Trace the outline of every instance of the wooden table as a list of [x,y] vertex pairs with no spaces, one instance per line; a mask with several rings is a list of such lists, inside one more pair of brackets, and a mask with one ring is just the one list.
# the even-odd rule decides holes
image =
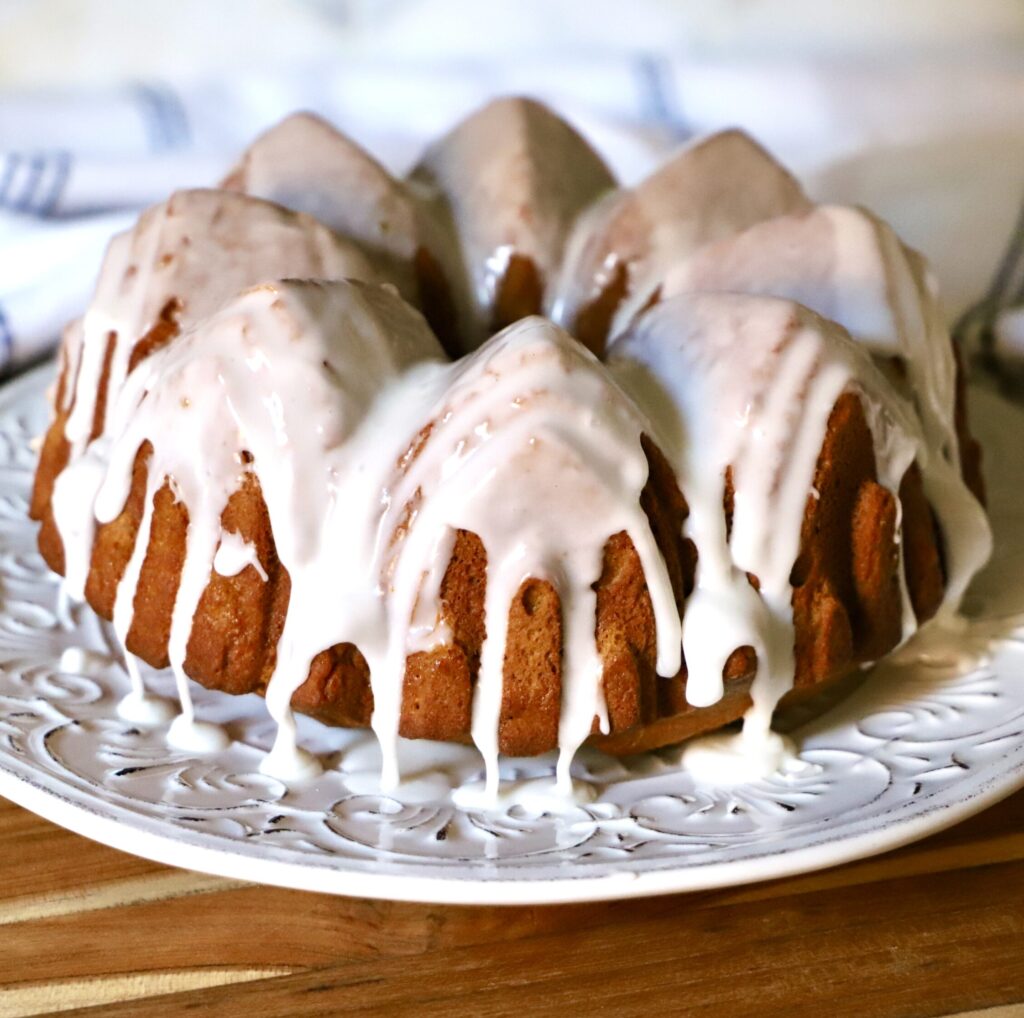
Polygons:
[[103,1015],[414,1015],[660,1015],[921,1016],[980,1013],[989,1018],[1024,1015],[1024,791],[956,828],[886,856],[807,876],[722,891],[591,905],[497,908],[421,906],[332,897],[252,885],[170,869],[82,839],[0,799],[0,1016],[84,1013]]

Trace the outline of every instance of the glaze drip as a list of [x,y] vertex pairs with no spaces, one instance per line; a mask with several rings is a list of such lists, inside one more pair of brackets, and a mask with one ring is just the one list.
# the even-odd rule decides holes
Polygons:
[[[317,115],[298,112],[287,117],[255,139],[226,178],[222,186],[308,214],[341,235],[359,244],[385,279],[395,283],[406,300],[416,301],[416,288],[412,275],[412,263],[425,231],[422,204],[404,183],[393,178],[374,157]],[[266,275],[301,275],[291,270]],[[350,273],[357,278],[368,278],[356,273]]]
[[[687,603],[682,633],[687,672],[687,699],[695,706],[708,706],[722,698],[722,669],[735,647],[749,645],[757,652],[758,672],[750,692],[754,705],[744,721],[744,739],[753,746],[768,746],[772,711],[794,681],[794,648],[791,573],[800,549],[801,529],[830,415],[840,395],[849,389],[865,396],[862,400],[874,439],[879,483],[897,495],[903,475],[925,444],[911,412],[891,390],[865,353],[842,332],[799,305],[776,299],[704,294],[671,298],[649,312],[610,348],[610,368],[639,405],[647,407],[654,423],[654,434],[676,471],[690,508],[685,530],[698,549],[696,586]],[[724,508],[727,472],[731,473],[734,497],[731,532],[727,530]],[[904,599],[905,631],[916,626],[908,600]]]
[[[903,245],[889,226],[863,209],[823,205],[808,212],[779,217],[705,247],[677,265],[664,279],[663,295],[717,291],[781,297],[796,301],[845,327],[853,338],[870,352],[891,386],[911,404],[922,433],[917,457],[923,472],[926,492],[941,522],[948,561],[947,589],[943,610],[947,616],[956,611],[970,579],[991,555],[991,532],[984,510],[962,481],[956,422],[956,363],[951,339],[943,323],[923,261],[917,253]],[[892,370],[895,359],[903,370]]]
[[593,205],[577,219],[568,243],[557,286],[547,306],[554,321],[570,329],[580,321],[580,312],[614,285],[620,272],[622,292],[615,306],[609,336],[617,335],[654,297],[668,270],[706,244],[741,231],[756,223],[792,212],[808,210],[812,205],[793,176],[744,131],[726,130],[691,143],[633,188],[615,191]]
[[[497,791],[498,732],[508,607],[525,579],[547,579],[561,596],[564,627],[559,782],[569,787],[569,763],[597,717],[607,723],[601,696],[602,665],[595,642],[595,590],[609,533],[627,532],[643,563],[658,622],[658,669],[668,676],[679,670],[680,622],[668,575],[639,502],[648,467],[640,441],[645,421],[597,362],[562,331],[541,319],[529,319],[495,337],[475,355],[457,364],[447,364],[421,318],[388,290],[351,284],[285,284],[253,289],[140,365],[124,385],[107,435],[63,475],[102,523],[116,518],[127,500],[137,450],[151,442],[144,515],[133,554],[118,589],[113,620],[120,639],[127,640],[157,492],[166,480],[189,513],[185,562],[172,614],[169,655],[179,686],[186,725],[193,722],[184,667],[192,620],[211,573],[232,546],[220,523],[228,500],[250,470],[260,481],[281,562],[290,575],[291,600],[266,701],[281,730],[268,764],[294,773],[294,733],[289,704],[317,652],[338,643],[355,643],[369,663],[375,706],[372,724],[383,747],[385,788],[396,782],[395,753],[406,655],[451,639],[439,620],[438,589],[458,528],[478,534],[488,554],[487,627],[474,706],[473,737],[486,760],[488,793]],[[227,568],[239,569],[252,559],[236,549]],[[158,441],[169,430],[176,442]],[[520,497],[506,496],[512,482]]]
[[597,198],[614,187],[614,179],[590,145],[564,121],[530,99],[501,98],[480,109],[428,149],[411,175],[411,183],[422,190],[453,242],[447,252],[452,273],[466,284],[458,293],[464,332],[470,348],[477,346],[493,332],[495,321],[502,322],[502,281],[507,277],[513,258],[522,267],[530,265],[529,284],[515,302],[519,317],[543,311],[546,290],[552,293],[567,239],[577,217]]
[[[58,410],[69,449],[51,498],[70,596],[84,598],[97,528],[124,512],[140,450],[147,449],[143,516],[112,605],[115,632],[128,646],[158,495],[166,488],[187,511],[186,551],[171,615],[168,651],[182,706],[169,737],[188,752],[215,749],[227,735],[195,720],[186,668],[194,618],[210,579],[253,570],[264,584],[276,583],[274,566],[224,521],[228,501],[244,485],[259,487],[291,595],[265,696],[278,736],[262,768],[288,781],[309,781],[321,765],[297,746],[292,701],[321,651],[350,643],[369,667],[383,787],[399,784],[398,739],[408,656],[454,643],[440,594],[459,532],[475,534],[486,556],[485,627],[472,697],[470,733],[485,762],[485,779],[466,801],[497,802],[511,608],[527,580],[551,585],[562,614],[556,797],[572,796],[572,756],[592,732],[610,728],[596,628],[597,585],[608,540],[626,534],[637,553],[654,616],[657,674],[673,678],[687,662],[686,698],[699,709],[723,699],[723,670],[736,648],[753,648],[758,667],[740,743],[724,746],[770,769],[789,752],[770,731],[771,711],[795,681],[793,573],[820,452],[838,400],[856,395],[870,433],[877,482],[895,501],[903,639],[918,628],[901,561],[899,491],[913,464],[941,528],[945,570],[942,615],[947,621],[992,546],[985,514],[960,477],[955,359],[925,266],[885,225],[860,209],[813,207],[793,177],[745,134],[730,130],[690,146],[636,188],[615,191],[602,162],[564,122],[529,100],[500,100],[474,115],[429,150],[407,181],[396,181],[370,156],[314,116],[293,116],[257,140],[218,191],[181,191],[111,243],[91,307],[65,331]],[[643,436],[657,445],[689,507],[682,535],[697,547],[695,585],[681,620],[668,570],[640,501],[649,471]],[[435,258],[454,303],[452,330],[475,352],[451,364],[422,317],[401,299],[423,299],[416,261],[425,249]],[[610,353],[607,367],[538,311],[574,328],[595,301],[603,302],[589,347]],[[135,668],[125,715],[158,717]],[[251,195],[282,201],[322,217],[352,243],[314,220]],[[488,340],[496,322],[519,321]]]
[[[63,349],[68,365],[64,402],[70,412],[65,428],[71,462],[88,457],[93,437],[101,441],[110,429],[110,416],[129,371],[135,347],[162,321],[167,338],[217,310],[221,303],[243,288],[279,276],[375,279],[374,273],[364,256],[354,247],[311,218],[247,196],[212,190],[182,191],[144,213],[134,228],[111,239],[96,289],[86,314],[68,329]],[[83,488],[84,467],[72,492],[62,476],[55,483],[54,512],[66,546],[66,582],[72,597],[83,601],[95,526],[91,515],[81,512],[77,503]],[[92,454],[94,486],[100,481],[102,453]]]
[[[646,422],[613,383],[599,363],[561,330],[540,318],[530,318],[494,337],[477,353],[452,368],[442,401],[425,416],[431,427],[394,489],[394,507],[417,504],[389,572],[397,613],[394,630],[401,634],[421,589],[421,577],[437,577],[447,564],[448,544],[437,537],[461,529],[479,535],[487,553],[486,630],[473,706],[472,736],[486,759],[488,794],[496,793],[503,672],[509,605],[527,579],[548,581],[560,596],[563,624],[562,682],[558,777],[560,786],[569,787],[569,763],[590,732],[594,717],[608,730],[601,683],[603,668],[596,644],[596,583],[601,573],[604,543],[612,533],[627,532],[643,564],[657,622],[659,673],[670,676],[678,672],[680,627],[670,581],[639,499],[647,477],[647,463],[640,441]],[[377,701],[381,736],[397,731],[398,697]],[[395,644],[396,665],[409,648]]]

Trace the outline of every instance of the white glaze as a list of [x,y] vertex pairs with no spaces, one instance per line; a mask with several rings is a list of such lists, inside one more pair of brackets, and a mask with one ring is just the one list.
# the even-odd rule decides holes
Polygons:
[[[604,544],[609,536],[624,530],[633,541],[646,574],[658,629],[658,673],[672,676],[679,668],[679,621],[667,572],[638,499],[647,477],[647,462],[639,441],[647,423],[615,387],[597,362],[566,334],[540,318],[530,318],[502,332],[475,354],[453,367],[441,403],[424,419],[433,421],[432,431],[403,476],[396,506],[421,493],[416,519],[405,535],[391,580],[398,624],[409,618],[424,576],[443,571],[447,558],[437,536],[461,528],[480,536],[489,560],[485,610],[487,632],[474,696],[472,734],[486,761],[490,793],[497,793],[498,724],[509,605],[526,578],[548,580],[560,595],[563,620],[562,702],[559,729],[559,782],[568,788],[570,763],[596,715],[606,724],[601,689],[602,667],[595,640],[596,597],[592,588],[601,573]],[[384,733],[395,731],[400,704],[392,686],[388,700],[374,699]]]
[[83,319],[79,317],[70,321],[63,331],[59,354],[59,376],[64,378],[63,398],[58,405],[55,399],[50,401],[55,411],[69,411],[73,404],[84,338]]
[[[6,790],[15,797],[41,788],[67,811],[60,818],[69,823],[100,817],[122,848],[141,851],[156,830],[163,838],[164,859],[182,862],[181,812],[198,817],[209,858],[226,847],[236,854],[220,856],[219,871],[235,874],[252,857],[263,867],[254,877],[307,886],[353,894],[368,893],[365,859],[376,847],[374,873],[387,872],[378,893],[424,898],[433,882],[436,898],[478,899],[509,876],[508,902],[531,892],[519,880],[527,870],[542,894],[561,879],[558,895],[570,895],[597,850],[609,855],[608,872],[631,862],[654,877],[683,858],[678,874],[691,879],[712,864],[729,883],[767,875],[734,869],[736,861],[773,851],[792,871],[792,858],[821,863],[820,842],[841,843],[847,831],[868,832],[846,857],[919,833],[922,822],[950,822],[950,803],[965,816],[981,796],[1006,794],[1018,786],[1024,748],[1014,736],[1024,719],[1021,643],[1014,638],[1024,600],[1018,489],[1022,481],[1021,412],[987,392],[973,391],[974,422],[990,459],[1001,467],[989,480],[1000,553],[968,598],[973,621],[956,645],[976,662],[967,668],[884,665],[829,715],[800,728],[801,754],[824,768],[808,782],[777,781],[727,792],[696,786],[665,761],[666,750],[608,764],[611,775],[590,777],[594,749],[580,752],[573,773],[598,781],[602,802],[567,822],[452,811],[441,793],[433,810],[396,810],[394,818],[384,815],[388,800],[350,798],[343,775],[334,770],[301,799],[253,775],[269,727],[261,699],[196,691],[198,713],[230,719],[236,741],[227,753],[195,765],[164,749],[160,731],[95,721],[128,688],[115,667],[94,687],[53,675],[68,636],[43,625],[3,630],[7,657],[36,660],[42,667],[0,676],[12,732],[4,752],[24,765],[25,782]],[[4,562],[5,587],[43,607],[56,591],[37,561],[28,579],[20,562],[34,547],[35,527],[12,519]],[[42,376],[35,374],[5,393],[7,452],[16,464],[24,462],[22,422],[42,420]],[[347,762],[351,742],[373,742],[373,733],[330,729],[298,717],[302,743]],[[84,609],[75,639],[89,648],[110,655],[104,628]],[[415,885],[395,885],[412,854],[436,869]],[[19,502],[28,492],[25,470],[7,471],[5,497]],[[231,809],[245,811],[252,836],[220,819]],[[27,696],[51,705],[27,718],[17,710]],[[475,769],[451,774],[453,784],[476,777],[480,757],[468,747]],[[550,756],[522,762],[536,776],[550,770]],[[266,868],[295,842],[288,870]],[[502,761],[503,778],[521,774],[518,761]],[[124,776],[114,774],[133,762],[157,764]],[[389,849],[381,843],[381,826],[396,832]],[[703,855],[709,843],[739,854]],[[169,673],[153,677],[162,689],[173,690]],[[597,875],[588,893],[598,893],[609,878]],[[497,861],[490,866],[485,846],[498,844]],[[968,769],[948,767],[951,749]],[[125,827],[126,795],[136,826]],[[625,853],[619,833],[640,849]],[[913,795],[914,783],[923,776],[923,794]],[[348,874],[347,883],[329,881],[340,871]],[[530,864],[546,859],[540,874]]]
[[318,758],[304,749],[297,744],[295,720],[290,711],[283,714],[278,721],[278,735],[272,748],[261,761],[260,771],[281,781],[290,786],[307,783],[316,779],[324,770]]
[[244,540],[240,534],[232,531],[222,530],[220,535],[219,542],[213,561],[213,569],[221,576],[229,577],[237,575],[244,569],[251,566],[263,582],[268,582],[268,574],[259,559],[258,552],[254,544]]
[[[115,629],[126,637],[157,490],[168,476],[190,513],[185,566],[172,617],[169,657],[187,705],[184,662],[192,619],[222,540],[221,513],[242,478],[242,450],[249,452],[267,504],[279,556],[291,578],[291,600],[266,701],[281,730],[268,768],[288,772],[295,748],[288,704],[318,651],[338,643],[355,642],[370,664],[375,705],[373,726],[384,749],[384,785],[398,781],[394,756],[406,655],[414,648],[445,641],[437,626],[436,595],[457,528],[478,533],[488,554],[487,631],[474,706],[473,736],[486,759],[490,792],[497,793],[497,715],[501,701],[505,627],[510,603],[525,578],[547,579],[559,591],[565,620],[559,782],[569,788],[568,766],[596,716],[603,719],[602,668],[595,641],[595,583],[601,573],[604,542],[620,529],[629,533],[645,568],[658,622],[660,672],[671,676],[679,666],[679,622],[667,574],[638,501],[648,470],[640,439],[646,422],[614,386],[598,363],[561,331],[537,318],[516,325],[459,365],[446,365],[421,319],[384,290],[350,285],[281,284],[252,291],[148,360],[127,381],[107,438],[66,471],[69,488],[78,476],[91,487],[100,452],[106,455],[106,474],[94,503],[100,522],[116,517],[127,498],[135,452],[146,439],[154,442],[139,538],[115,599]],[[413,456],[401,456],[416,442],[425,421],[433,425]],[[416,604],[428,604],[435,603],[409,631]],[[167,432],[178,436],[175,443],[158,441]],[[506,497],[514,483],[522,498]]]
[[487,338],[498,285],[513,253],[529,259],[535,265],[545,286],[554,281],[569,231],[578,215],[600,195],[614,186],[614,180],[596,153],[572,127],[543,106],[529,99],[507,98],[495,100],[468,117],[427,150],[410,178],[428,194],[440,199],[439,213],[451,220],[450,233],[459,252],[441,251],[450,275],[469,284],[455,293],[470,306],[463,307],[464,331],[474,347]]
[[[389,793],[402,804],[435,803],[449,799],[465,809],[489,809],[497,803],[502,809],[518,806],[530,813],[565,813],[595,800],[596,788],[591,782],[573,779],[571,793],[567,797],[547,772],[555,766],[558,754],[552,753],[526,760],[503,758],[497,799],[488,791],[486,781],[477,779],[480,769],[480,755],[474,747],[460,744],[398,738],[396,749],[401,781]],[[339,768],[346,790],[358,795],[379,794],[382,757],[379,741],[357,735],[350,741],[341,757]],[[584,767],[593,768],[592,759],[581,761]],[[589,757],[601,757],[594,750]]]
[[135,724],[150,726],[169,724],[175,717],[177,712],[173,704],[168,700],[135,690],[132,690],[118,702],[117,712],[120,717]]
[[396,284],[405,298],[414,301],[417,293],[410,266],[422,239],[421,208],[416,196],[356,143],[317,115],[303,112],[290,115],[259,136],[242,155],[237,166],[228,174],[224,185],[310,215],[342,235],[358,243],[390,281]]
[[[893,386],[914,406],[924,436],[918,456],[927,495],[942,523],[948,573],[943,615],[955,614],[968,582],[991,554],[991,532],[984,510],[962,482],[955,419],[956,362],[922,258],[902,244],[890,227],[863,209],[823,205],[809,212],[779,217],[700,249],[665,276],[662,295],[719,291],[781,297],[799,302],[843,326],[874,355]],[[891,370],[890,358],[898,358],[905,367],[905,377]]]
[[59,661],[60,671],[88,676],[93,676],[110,668],[112,662],[109,656],[77,647],[67,647],[62,651]]
[[90,437],[109,333],[115,333],[105,418],[98,423],[103,433],[127,370],[136,343],[157,323],[168,301],[177,300],[181,305],[177,320],[183,329],[214,311],[228,297],[247,286],[282,276],[374,279],[373,272],[362,253],[311,218],[286,211],[262,200],[223,191],[194,190],[180,192],[143,213],[135,227],[110,241],[96,290],[81,323],[81,359],[74,389],[74,406],[65,431],[75,457],[82,452]]
[[[687,699],[696,706],[707,706],[722,697],[722,669],[735,648],[751,645],[758,655],[758,672],[751,689],[753,704],[744,721],[745,742],[753,753],[775,754],[770,727],[772,711],[794,681],[794,648],[790,575],[799,551],[801,528],[819,454],[833,406],[844,391],[859,392],[874,439],[879,482],[893,492],[924,443],[915,420],[867,357],[841,330],[789,301],[724,294],[701,294],[672,297],[651,310],[610,348],[610,367],[636,401],[649,409],[658,443],[675,468],[690,509],[684,529],[699,550],[695,585],[683,619],[683,649],[688,668]],[[727,536],[723,510],[726,470],[731,467],[735,494],[731,536]],[[911,607],[905,598],[905,631],[914,629]],[[746,574],[759,578],[759,594],[752,589]]]
[[[469,781],[480,771],[480,756],[474,747],[462,744],[399,738],[396,747],[400,782],[392,791],[394,797],[404,803],[434,802],[446,799],[454,789]],[[340,759],[338,767],[347,789],[356,794],[375,794],[379,793],[382,758],[380,744],[372,734],[357,734],[350,741]]]
[[598,296],[612,280],[621,265],[627,273],[627,296],[615,315],[611,336],[620,331],[650,299],[668,271],[704,244],[738,232],[766,219],[812,207],[795,178],[745,132],[727,129],[686,146],[636,187],[619,191],[594,204],[579,220],[568,243],[556,290],[549,295],[549,314],[558,323],[571,328],[580,309]]
[[[112,409],[126,377],[134,345],[156,324],[169,301],[178,301],[177,320],[181,329],[209,314],[240,288],[283,276],[374,279],[374,273],[362,254],[315,221],[253,198],[226,192],[198,190],[180,192],[144,213],[132,230],[112,238],[105,257],[96,291],[80,324],[74,322],[64,337],[69,367],[64,406],[72,408],[65,429],[72,463],[89,455],[90,438],[96,425],[101,438],[107,430]],[[64,473],[58,477],[53,496],[54,515],[65,541],[67,587],[74,598],[83,600],[95,525],[90,512],[93,491],[82,470],[70,490]],[[109,336],[114,336],[103,420],[95,419]],[[97,452],[92,484],[99,485],[103,452]]]
[[678,765],[685,769],[695,782],[718,787],[743,784],[760,780],[776,774],[800,774],[810,766],[799,759],[795,745],[791,739],[772,732],[763,737],[746,726],[741,732],[715,732],[689,740],[681,747],[678,756]]
[[[105,471],[110,416],[125,380],[134,346],[156,323],[169,301],[177,301],[176,319],[181,329],[213,312],[224,299],[242,287],[282,275],[373,278],[374,272],[360,252],[308,217],[296,215],[259,200],[225,192],[198,190],[181,192],[144,213],[135,227],[111,240],[94,296],[85,316],[66,330],[64,346],[67,371],[63,408],[71,410],[65,429],[73,469],[62,472],[55,484],[52,508],[65,546],[65,582],[70,596],[83,601],[96,523],[93,508]],[[115,604],[115,629],[124,646],[134,610],[132,600],[148,539],[148,516]],[[113,343],[103,420],[95,420],[109,336]],[[163,480],[150,476],[147,505]],[[95,425],[100,430],[97,441],[89,443]],[[187,681],[182,675],[180,686],[185,697]],[[189,569],[192,589],[198,583]]]
[[505,811],[517,806],[528,814],[536,816],[547,814],[555,815],[572,813],[582,806],[597,800],[597,789],[592,783],[577,779],[568,782],[546,778],[532,778],[520,779],[511,778],[502,781],[498,791],[491,790],[487,781],[465,783],[452,792],[452,801],[461,808],[472,811],[494,809]]
[[136,724],[147,725],[169,724],[177,714],[174,704],[169,700],[150,694],[145,687],[138,659],[123,649],[123,658],[131,686],[130,692],[119,701],[117,709],[119,716]]
[[168,728],[167,741],[170,746],[190,753],[207,754],[219,752],[230,744],[230,737],[223,727],[211,722],[198,721],[194,718],[192,704],[188,704],[188,710],[175,717]]
[[[185,658],[192,619],[214,563],[224,507],[244,476],[243,452],[251,453],[267,504],[279,556],[292,578],[290,609],[267,702],[282,728],[281,747],[291,743],[287,705],[317,652],[344,640],[347,624],[360,633],[358,612],[346,612],[347,601],[360,594],[370,615],[378,580],[373,571],[374,529],[380,514],[381,478],[391,471],[410,429],[397,428],[392,455],[386,455],[375,429],[359,429],[376,393],[399,367],[418,357],[440,357],[440,350],[419,317],[386,291],[345,285],[282,284],[251,290],[206,323],[147,360],[129,379],[118,405],[106,481],[96,500],[96,513],[101,522],[117,516],[127,496],[135,450],[148,439],[156,448],[149,465],[146,506],[135,553],[122,581],[115,606],[115,629],[130,625],[131,607],[152,514],[152,497],[167,476],[174,479],[175,494],[190,510],[185,565],[172,615],[169,654],[188,718]],[[346,578],[334,602],[323,593],[340,585],[334,577]],[[158,441],[168,427],[181,439],[176,443]],[[277,690],[290,686],[283,703]],[[282,748],[270,765],[282,759]]]

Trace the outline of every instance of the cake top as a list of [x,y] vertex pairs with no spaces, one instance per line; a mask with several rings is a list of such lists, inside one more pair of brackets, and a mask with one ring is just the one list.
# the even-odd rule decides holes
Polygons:
[[[129,369],[134,351],[162,323],[160,341],[216,311],[223,301],[244,287],[283,276],[375,279],[376,274],[361,250],[311,217],[265,201],[232,192],[200,189],[180,192],[143,213],[135,226],[110,241],[92,300],[71,340],[72,377],[77,377],[66,435],[78,453],[89,440],[105,431],[106,416]],[[101,407],[96,405],[104,374],[106,396]]]
[[[830,416],[840,396],[850,390],[862,395],[875,445],[877,473],[882,485],[895,491],[925,443],[912,414],[859,347],[840,328],[792,301],[743,295],[704,293],[671,297],[653,308],[609,348],[610,366],[630,394],[652,416],[653,434],[678,475],[690,509],[684,531],[699,550],[695,590],[688,600],[683,627],[684,655],[690,670],[687,695],[691,703],[709,706],[721,698],[723,667],[735,647],[751,645],[758,654],[759,676],[753,691],[755,705],[768,715],[794,673],[790,574],[798,557],[805,511]],[[912,608],[904,603],[904,630],[908,635],[917,627]],[[730,521],[725,514],[727,476],[736,496]],[[759,579],[756,594],[747,576]]]
[[784,296],[801,303],[844,326],[862,344],[878,355],[907,357],[911,336],[925,329],[927,295],[919,292],[903,246],[888,225],[862,208],[824,205],[758,222],[747,229],[701,247],[686,258],[680,259],[664,277],[662,295],[713,290]]
[[544,106],[529,99],[497,99],[465,119],[440,140],[428,148],[410,178],[439,200],[439,215],[449,218],[468,286],[465,328],[474,344],[521,316],[542,311],[561,262],[566,238],[577,216],[602,194],[614,188],[614,179],[594,150],[574,129]]
[[[355,643],[371,666],[377,735],[393,752],[406,656],[452,638],[440,624],[439,588],[457,529],[478,534],[489,557],[486,621],[490,635],[480,668],[474,736],[497,779],[497,729],[508,605],[526,579],[545,579],[559,592],[566,618],[562,777],[596,717],[605,717],[593,624],[596,583],[608,532],[628,532],[644,564],[659,623],[659,666],[668,675],[680,668],[679,620],[671,584],[639,499],[648,468],[641,442],[646,420],[597,361],[552,323],[534,317],[513,325],[460,363],[448,363],[422,319],[390,289],[351,282],[288,282],[252,288],[145,359],[125,381],[105,436],[101,484],[87,456],[61,474],[58,507],[67,533],[83,526],[73,515],[91,511],[102,524],[117,517],[128,499],[137,449],[152,445],[142,531],[148,527],[156,490],[167,477],[190,514],[185,563],[171,624],[169,651],[172,668],[183,669],[191,623],[223,538],[221,518],[229,499],[251,471],[264,494],[279,559],[291,578],[289,609],[266,699],[272,712],[283,717],[315,654],[338,643]],[[135,590],[131,581],[119,587],[114,626],[127,635]],[[146,545],[141,541],[125,574],[136,577]]]
[[139,337],[155,325],[168,302],[175,302],[177,319],[184,327],[216,311],[226,297],[245,287],[246,277],[271,278],[290,266],[300,274],[324,278],[371,278],[364,251],[311,217],[270,202],[227,191],[201,189],[177,192],[166,201],[144,212],[133,229],[113,239],[92,300],[86,313],[89,326],[95,318],[98,326]]
[[409,300],[418,299],[408,267],[430,226],[423,222],[422,205],[403,182],[395,179],[373,156],[317,115],[296,112],[262,134],[245,151],[236,167],[226,176],[223,187],[261,198],[312,216],[331,229],[357,243]]
[[[580,222],[570,242],[557,294],[550,304],[552,317],[572,330],[586,332],[581,341],[599,353],[605,342],[652,300],[667,271],[706,244],[742,231],[754,224],[781,215],[809,210],[812,206],[796,179],[745,132],[729,129],[688,145],[635,187],[614,192],[590,209]],[[621,291],[624,305],[610,321],[587,322],[586,308],[610,288]]]

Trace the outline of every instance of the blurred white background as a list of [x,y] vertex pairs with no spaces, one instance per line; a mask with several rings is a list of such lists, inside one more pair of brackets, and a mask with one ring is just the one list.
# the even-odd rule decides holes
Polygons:
[[793,0],[226,0],[0,0],[0,306],[16,348],[84,299],[103,238],[123,221],[122,212],[162,198],[172,187],[213,183],[253,134],[296,107],[319,110],[399,170],[413,160],[424,142],[494,93],[529,93],[552,103],[587,133],[625,181],[635,180],[684,139],[721,127],[744,125],[795,170],[819,199],[865,203],[880,213],[934,262],[950,317],[977,300],[996,270],[1024,193],[1024,3],[1018,0],[865,0],[852,3]]
[[517,55],[546,56],[651,53],[682,57],[780,57],[873,58],[892,53],[902,59],[1000,52],[1019,61],[1024,40],[1024,6],[1015,0],[863,0],[851,4],[810,0],[642,0],[626,3],[621,0],[515,0],[484,3],[477,0],[211,0],[4,0],[0,5],[0,83],[7,85],[85,84],[151,77],[178,79],[254,68],[279,70],[301,62],[349,57],[451,61]]

